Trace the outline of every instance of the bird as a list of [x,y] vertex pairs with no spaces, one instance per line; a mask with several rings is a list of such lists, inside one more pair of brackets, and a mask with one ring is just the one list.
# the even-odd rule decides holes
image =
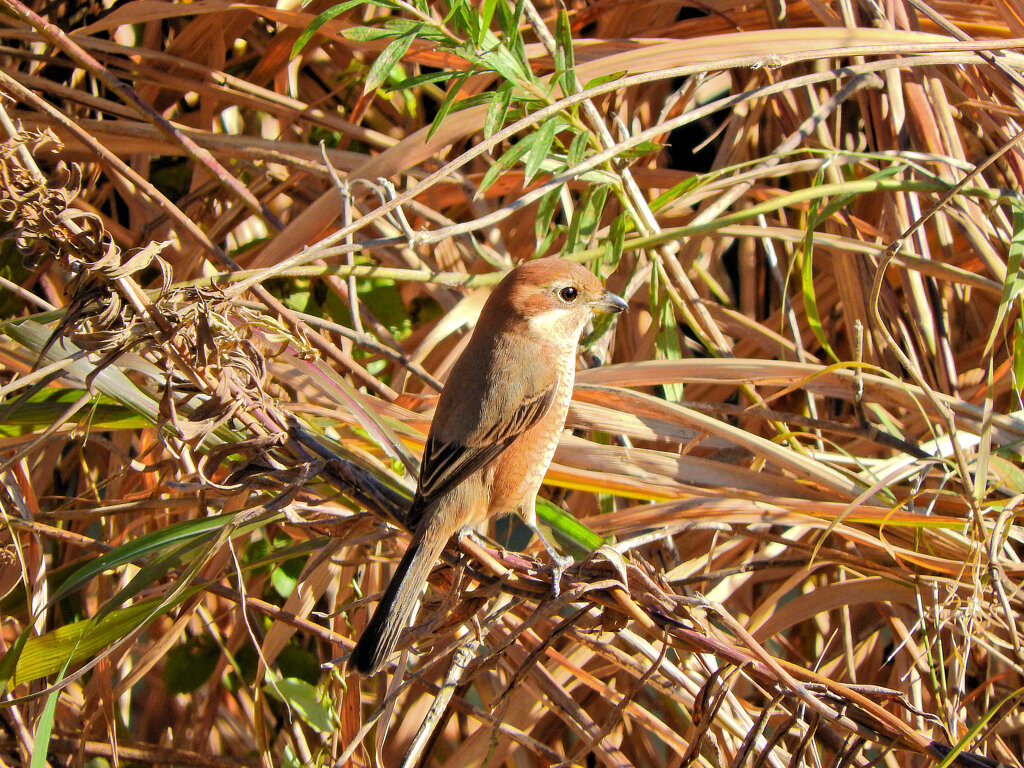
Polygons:
[[405,521],[413,537],[350,656],[350,666],[363,675],[374,675],[385,666],[418,601],[420,590],[452,535],[464,536],[493,516],[518,513],[543,543],[553,562],[555,592],[562,571],[572,560],[559,555],[537,528],[536,497],[563,430],[574,385],[577,347],[587,323],[597,314],[616,314],[628,308],[624,299],[604,288],[600,280],[583,265],[554,256],[526,261],[509,272],[489,294],[467,346],[456,361],[442,389],[425,443],[416,492]]

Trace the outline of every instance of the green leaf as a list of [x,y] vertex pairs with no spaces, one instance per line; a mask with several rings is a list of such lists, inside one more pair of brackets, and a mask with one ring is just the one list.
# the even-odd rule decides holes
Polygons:
[[617,71],[617,72],[596,77],[588,81],[584,86],[584,90],[597,87],[597,86],[617,80],[627,75],[627,71]]
[[[1014,699],[1021,697],[1024,692],[1024,688],[1018,688],[998,702],[993,704],[961,738],[937,766],[937,768],[949,768],[957,762],[957,758],[975,738],[985,730],[989,722],[1001,712],[1005,712],[1004,708],[1006,704]],[[1016,709],[1019,704],[1009,710]]]
[[283,677],[302,680],[314,686],[318,683],[322,675],[321,660],[317,655],[298,646],[294,642],[290,642],[282,648],[277,657],[276,663]]
[[204,537],[178,545],[169,551],[161,553],[136,572],[128,583],[113,596],[96,614],[94,618],[101,618],[139,594],[159,580],[167,576],[182,563],[184,554],[192,551],[214,537],[212,533]]
[[450,112],[457,112],[471,107],[483,105],[490,105],[494,99],[494,94],[489,92],[482,93],[468,96],[455,102],[451,108]]
[[[503,39],[505,39],[506,43],[519,34],[519,26],[518,22],[521,16],[517,16],[507,2],[501,2],[496,4],[497,25]],[[521,13],[522,8],[522,4],[520,3],[516,9]]]
[[556,23],[556,49],[554,55],[554,63],[556,72],[551,81],[556,84],[560,83],[563,93],[567,95],[574,93],[578,90],[578,85],[575,70],[571,27],[565,5],[560,5]]
[[989,474],[995,479],[996,487],[1010,495],[1018,495],[1024,493],[1024,471],[1014,462],[1000,455],[992,454],[989,459]]
[[443,71],[443,72],[426,73],[406,78],[392,85],[385,85],[383,88],[384,92],[388,94],[411,89],[432,83],[445,81],[457,76],[456,72]]
[[627,212],[624,212],[614,218],[611,223],[607,242],[608,246],[608,255],[607,262],[613,265],[617,265],[622,255],[626,232],[630,227],[633,221]]
[[429,140],[441,126],[444,119],[451,110],[455,99],[461,90],[469,76],[475,72],[475,68],[471,68],[459,76],[451,86],[434,119],[428,132],[427,139]]
[[[682,352],[676,320],[672,306],[670,302],[664,300],[659,313],[659,326],[655,345],[658,359],[671,360],[677,360],[682,359]],[[661,385],[666,399],[671,402],[680,403],[684,397],[684,385],[678,382],[668,382]]]
[[[819,199],[810,200],[803,246],[803,257],[801,261],[801,291],[808,324],[822,348],[834,361],[839,362],[838,357],[827,340],[818,312],[813,275],[813,253],[814,233],[818,223],[821,219],[819,212]],[[812,186],[820,186],[823,181],[824,167],[817,172]]]
[[554,225],[549,227],[542,239],[536,246],[536,253],[540,255],[548,253],[555,242],[565,231],[565,227],[561,225]]
[[561,190],[565,185],[562,185],[545,194],[540,200],[538,205],[538,209],[535,221],[535,236],[537,240],[542,239],[550,229],[553,218],[558,206]]
[[1015,330],[1012,357],[1013,383],[1015,390],[1019,393],[1024,390],[1024,318],[1018,317],[1015,323]]
[[220,649],[212,637],[205,635],[190,637],[183,643],[173,648],[167,653],[162,673],[164,688],[167,694],[191,693],[209,680],[216,669],[221,653]]
[[603,185],[589,188],[585,196],[581,211],[579,233],[582,242],[587,242],[599,226],[610,187]]
[[316,688],[305,681],[293,678],[284,678],[276,681],[266,683],[263,688],[266,694],[287,704],[306,724],[319,733],[330,733],[334,727],[332,710],[321,698],[318,694]]
[[[60,697],[61,691],[59,688],[52,691],[47,695],[45,704],[38,720],[33,740],[34,741],[30,763],[30,768],[46,768],[48,764],[47,760],[49,748],[55,717],[56,706]],[[63,680],[68,666],[65,662],[56,682]]]
[[422,26],[422,25],[398,37],[386,46],[374,62],[367,75],[363,89],[364,93],[370,93],[376,90],[386,79],[394,67],[398,63],[408,50]]
[[567,253],[573,253],[581,249],[594,232],[601,218],[609,189],[607,185],[587,187],[581,203],[574,212],[569,228],[565,249]]
[[569,169],[578,165],[583,161],[589,142],[589,138],[588,134],[584,132],[580,132],[575,136],[570,144],[567,154],[567,162]]
[[639,144],[628,148],[619,153],[616,157],[628,159],[642,157],[660,151],[666,145],[651,141],[644,141]]
[[359,26],[346,29],[340,35],[346,39],[361,42],[367,42],[389,37],[398,37],[414,31],[422,38],[438,41],[448,39],[443,35],[433,30],[429,27],[425,27],[423,23],[401,18],[394,18],[388,20],[378,27]]
[[516,83],[537,81],[525,58],[520,60],[502,43],[491,32],[487,31],[484,36],[483,46],[487,49],[479,59],[481,63],[501,75],[505,80]]
[[536,133],[536,137],[525,161],[525,184],[529,184],[541,169],[541,165],[547,157],[553,143],[555,135],[562,121],[557,116],[553,116],[544,122]]
[[1018,299],[1024,292],[1024,272],[1021,268],[1024,254],[1024,208],[1019,200],[1010,198],[1013,232],[1008,250],[1006,277],[996,314],[982,357],[987,358],[990,354],[1001,331],[1011,303]]
[[481,181],[478,194],[484,192],[498,177],[502,173],[510,168],[529,151],[537,139],[538,134],[534,133],[526,136],[504,153],[498,161],[488,169]]
[[445,18],[444,23],[449,24],[458,32],[468,36],[474,48],[480,48],[483,36],[483,29],[480,18],[475,9],[471,7],[467,0],[451,0],[449,12]]
[[536,507],[538,521],[549,527],[559,538],[572,544],[583,553],[588,554],[599,547],[607,543],[605,539],[591,530],[577,519],[545,499],[538,497]]
[[14,674],[23,652],[26,645],[32,637],[31,629],[25,629],[9,647],[5,653],[0,657],[0,690],[6,691],[8,682]]
[[510,82],[505,82],[494,93],[484,121],[484,137],[488,138],[500,130],[504,126],[512,96],[514,85]]
[[707,177],[703,177],[699,175],[695,175],[677,184],[657,197],[651,202],[650,207],[652,212],[656,212],[684,194],[709,180]]
[[205,542],[234,518],[232,513],[213,517],[183,521],[146,534],[86,563],[67,579],[50,599],[50,606],[55,604],[104,572],[138,560],[147,555],[160,552],[176,544],[183,543],[198,545]]
[[279,596],[286,598],[293,594],[298,584],[298,580],[305,565],[305,560],[298,558],[291,558],[272,568],[270,577],[272,586]]
[[525,50],[525,46],[520,26],[524,13],[525,0],[517,0],[515,7],[508,21],[509,30],[503,30],[506,36],[505,41],[506,46],[513,56],[522,62],[526,62],[525,69],[529,74],[531,82],[536,82],[536,78],[528,64],[529,60]]
[[[41,387],[30,392],[27,397],[10,400],[4,407],[0,407],[0,436],[16,436],[39,430],[51,425],[74,403],[82,397],[84,390],[63,388]],[[99,430],[138,429],[151,426],[151,422],[129,409],[100,394],[96,394],[84,407],[88,410],[88,414],[82,414],[80,423],[87,423],[90,428]]]
[[394,4],[385,0],[349,0],[330,8],[316,16],[301,34],[292,47],[290,57],[294,58],[305,46],[317,31],[329,21],[356,6],[370,4],[384,7],[395,8]]
[[505,4],[504,0],[483,0],[480,6],[479,16],[481,29],[485,29],[489,28],[497,6],[499,3],[503,5]]
[[[167,604],[159,611],[163,597],[153,599],[112,612],[100,620],[91,618],[64,625],[46,634],[28,639],[20,656],[13,679],[15,685],[26,683],[57,673],[65,664],[73,664],[90,657],[114,643],[121,640],[171,607]],[[186,594],[192,594],[197,590],[191,589]]]

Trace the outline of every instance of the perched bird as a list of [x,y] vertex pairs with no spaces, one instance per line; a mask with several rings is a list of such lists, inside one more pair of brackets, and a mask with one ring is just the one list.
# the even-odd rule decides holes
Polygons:
[[510,272],[489,295],[470,341],[452,369],[440,396],[426,442],[417,491],[406,520],[414,536],[352,654],[350,664],[362,674],[374,674],[384,666],[416,604],[421,588],[452,534],[462,533],[496,515],[518,512],[543,543],[559,569],[571,561],[558,555],[538,530],[535,506],[537,494],[562,432],[573,390],[577,347],[584,327],[595,313],[618,313],[628,308],[625,300],[605,290],[598,279],[582,265],[557,258],[543,258],[524,263]]

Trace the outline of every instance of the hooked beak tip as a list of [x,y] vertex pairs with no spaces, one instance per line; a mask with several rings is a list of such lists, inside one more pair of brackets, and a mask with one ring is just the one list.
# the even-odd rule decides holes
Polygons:
[[605,291],[602,297],[593,306],[593,311],[608,314],[617,314],[623,312],[628,308],[628,304],[624,299],[609,291]]

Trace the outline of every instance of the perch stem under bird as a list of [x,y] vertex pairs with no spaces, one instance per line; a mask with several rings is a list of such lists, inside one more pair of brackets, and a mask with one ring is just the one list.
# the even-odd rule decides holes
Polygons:
[[471,529],[494,516],[517,512],[543,543],[554,563],[554,588],[557,592],[561,572],[571,560],[559,555],[539,531],[535,506],[536,496],[563,430],[575,379],[576,350],[585,327],[594,314],[619,313],[628,307],[622,298],[604,289],[598,278],[581,265],[558,258],[543,258],[524,263],[509,273],[489,295],[469,343],[453,367],[440,396],[426,442],[417,491],[406,519],[413,538],[351,655],[351,665],[363,675],[378,673],[390,656],[417,603],[421,588],[452,535]]

